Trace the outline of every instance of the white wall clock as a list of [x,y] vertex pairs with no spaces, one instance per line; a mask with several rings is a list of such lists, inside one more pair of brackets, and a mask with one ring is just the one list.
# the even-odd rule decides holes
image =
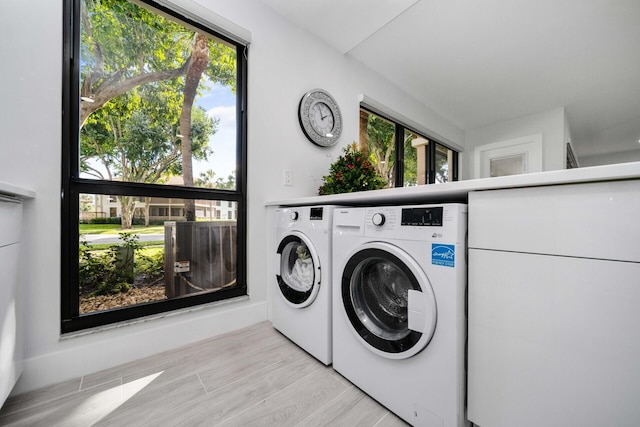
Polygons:
[[301,127],[306,137],[313,143],[323,147],[333,146],[336,143],[342,131],[342,116],[338,105],[333,97],[327,91],[320,89],[313,89],[305,94],[300,101],[298,114]]

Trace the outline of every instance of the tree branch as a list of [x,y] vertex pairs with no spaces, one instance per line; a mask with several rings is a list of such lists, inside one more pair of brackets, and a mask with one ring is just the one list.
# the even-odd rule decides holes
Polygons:
[[87,34],[89,39],[93,41],[93,46],[94,48],[93,53],[95,60],[95,69],[86,75],[81,88],[81,96],[91,97],[91,89],[94,83],[103,77],[104,73],[104,58],[100,44],[93,37],[92,25],[86,8],[82,7],[81,8],[82,19],[86,34]]
[[[143,73],[119,82],[111,82],[108,84],[101,84],[91,96],[91,101],[81,100],[81,117],[80,122],[82,127],[85,124],[86,120],[91,114],[99,109],[111,99],[124,93],[138,86],[153,82],[171,79],[184,75],[189,67],[192,60],[191,56],[181,67],[170,70],[166,70],[149,73]],[[121,74],[122,70],[117,72]],[[107,81],[111,80],[112,76]]]

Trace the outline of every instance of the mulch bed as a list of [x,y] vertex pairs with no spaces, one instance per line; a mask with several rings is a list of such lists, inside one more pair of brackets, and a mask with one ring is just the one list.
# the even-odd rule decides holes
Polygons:
[[128,291],[112,295],[100,295],[91,297],[83,296],[80,297],[80,313],[82,314],[96,311],[100,311],[139,304],[149,302],[166,299],[164,283],[152,285],[134,286]]

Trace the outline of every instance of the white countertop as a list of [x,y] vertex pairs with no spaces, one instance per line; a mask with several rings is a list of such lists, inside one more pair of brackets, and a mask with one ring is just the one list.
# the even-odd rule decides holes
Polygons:
[[4,195],[26,199],[33,199],[36,195],[35,191],[23,188],[1,181],[0,182],[0,195]]
[[[560,185],[604,181],[635,179],[640,180],[640,162],[629,163],[562,170],[489,178],[458,181],[449,183],[366,191],[322,196],[314,196],[292,199],[267,201],[266,206],[293,206],[339,204],[350,205],[410,203],[447,202],[466,202],[469,191],[476,191],[539,186]],[[637,190],[640,192],[640,182]]]

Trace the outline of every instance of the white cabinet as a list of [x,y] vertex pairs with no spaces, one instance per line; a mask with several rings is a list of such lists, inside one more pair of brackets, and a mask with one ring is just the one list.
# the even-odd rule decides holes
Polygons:
[[640,395],[640,336],[636,330],[640,321],[640,221],[640,181],[626,181],[477,192],[469,194],[469,221],[468,418],[477,425],[496,427],[637,425],[640,418],[638,399]]
[[17,300],[16,296],[17,288],[17,268],[19,248],[19,243],[0,247],[0,269],[2,273],[0,287],[0,402],[4,402],[22,371],[22,339],[18,335]]
[[20,199],[9,196],[0,195],[0,407],[6,399],[22,371],[23,353],[21,323],[19,306],[20,302],[18,283],[18,274],[20,239],[20,232],[22,228],[22,203]]
[[503,427],[574,426],[637,426],[640,412],[637,402],[640,395],[640,341],[637,330],[640,319],[640,263],[471,249],[469,255],[469,301],[468,418],[479,426]]

